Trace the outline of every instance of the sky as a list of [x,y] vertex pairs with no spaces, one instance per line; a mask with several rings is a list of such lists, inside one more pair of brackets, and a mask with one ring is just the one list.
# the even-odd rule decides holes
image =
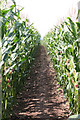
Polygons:
[[39,31],[42,37],[46,35],[44,34],[47,34],[52,27],[53,29],[53,26],[58,24],[63,20],[63,16],[64,18],[69,16],[73,17],[74,20],[76,18],[77,8],[77,2],[80,0],[15,0],[17,4],[17,5],[21,5],[19,7],[21,6],[25,8],[24,9],[22,13],[23,13],[26,18],[27,16],[31,23],[34,23],[34,27]]

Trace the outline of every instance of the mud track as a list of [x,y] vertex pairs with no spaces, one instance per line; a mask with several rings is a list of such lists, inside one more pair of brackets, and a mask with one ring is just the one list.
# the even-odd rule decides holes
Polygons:
[[[17,98],[17,103],[13,108],[14,113],[16,117],[16,119],[14,120],[37,120],[35,119],[40,120],[67,120],[67,119],[69,115],[69,106],[67,101],[64,97],[63,92],[62,90],[58,90],[59,85],[58,87],[57,83],[55,70],[51,67],[50,61],[49,63],[49,58],[47,54],[46,50],[44,46],[40,46],[37,51],[37,53],[36,58],[32,67],[32,69],[29,76],[26,80],[26,82],[22,92],[20,92]],[[12,118],[10,119],[12,120]]]

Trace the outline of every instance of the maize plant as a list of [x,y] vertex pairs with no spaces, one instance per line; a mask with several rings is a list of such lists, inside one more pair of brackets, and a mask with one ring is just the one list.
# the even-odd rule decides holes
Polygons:
[[2,32],[1,34],[2,54],[0,65],[2,74],[2,118],[5,119],[9,116],[11,109],[12,111],[12,106],[15,102],[15,99],[18,92],[19,92],[26,80],[26,76],[28,75],[29,69],[31,66],[32,61],[34,60],[35,52],[36,49],[40,43],[40,37],[41,37],[37,30],[33,27],[33,24],[29,24],[29,21],[26,17],[26,20],[22,20],[20,16],[20,12],[22,9],[21,10],[17,9],[16,2],[15,4],[14,0],[13,0],[13,4],[8,9],[5,5],[5,7],[1,9],[1,23],[2,23],[0,27]]
[[46,42],[46,46],[48,53],[49,54],[54,67],[57,73],[58,81],[59,86],[64,90],[64,94],[68,101],[69,101],[70,109],[72,113],[78,113],[79,106],[78,99],[78,91],[80,82],[78,78],[78,72],[80,71],[78,59],[79,52],[77,51],[79,50],[78,43],[78,39],[80,36],[79,29],[80,31],[80,23],[76,22],[75,24],[71,19],[71,18],[68,17],[67,20],[63,21],[63,23],[61,25],[53,27],[55,28],[53,29],[44,37],[44,41]]

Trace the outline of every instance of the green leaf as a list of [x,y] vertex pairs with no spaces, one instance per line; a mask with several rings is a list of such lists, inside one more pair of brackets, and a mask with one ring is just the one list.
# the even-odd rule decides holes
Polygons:
[[80,30],[80,23],[78,22],[76,22],[77,25]]
[[6,15],[9,11],[15,7],[15,5],[12,5],[10,9],[6,10],[5,9],[1,10],[1,12],[2,16]]
[[76,28],[74,22],[70,19],[72,18],[67,17],[67,19],[69,19],[70,24],[72,31],[74,37],[78,36],[77,35]]

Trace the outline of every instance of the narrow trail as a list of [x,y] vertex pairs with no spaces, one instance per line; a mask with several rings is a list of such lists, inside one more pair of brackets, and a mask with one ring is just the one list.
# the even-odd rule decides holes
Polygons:
[[27,78],[26,83],[24,87],[22,92],[20,93],[19,94],[17,98],[17,103],[13,108],[14,114],[15,114],[17,118],[14,120],[37,120],[35,119],[40,120],[38,119],[45,120],[67,120],[69,113],[69,106],[67,101],[64,97],[63,92],[64,91],[56,89],[58,88],[56,77],[56,74],[54,70],[51,66],[49,60],[49,58],[45,49],[44,46],[40,46],[37,52],[36,58],[33,67],[32,65],[32,70],[29,77]]

